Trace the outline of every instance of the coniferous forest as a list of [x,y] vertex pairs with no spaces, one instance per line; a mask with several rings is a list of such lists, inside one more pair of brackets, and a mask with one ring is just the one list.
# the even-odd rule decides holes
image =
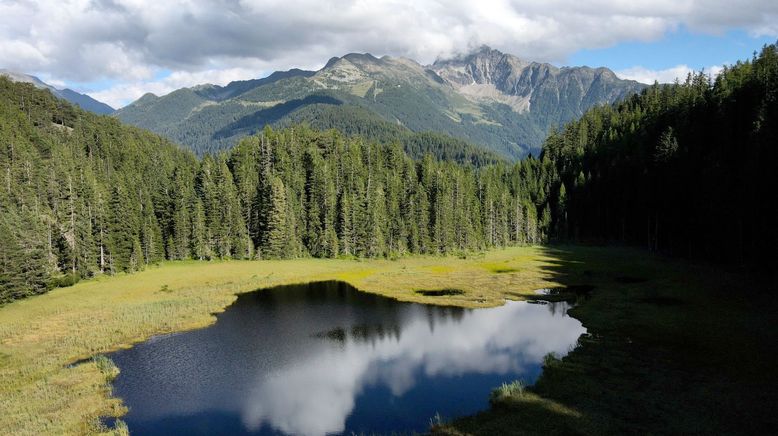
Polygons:
[[713,82],[704,72],[688,76],[685,82],[672,85],[655,85],[616,105],[596,107],[546,140],[544,152],[555,164],[565,187],[565,215],[557,217],[559,236],[574,240],[627,243],[679,256],[729,262],[768,261],[775,258],[775,248],[778,244],[773,201],[776,189],[775,166],[778,161],[778,54],[775,45],[769,45],[751,60],[726,67]]
[[244,139],[232,151],[198,160],[195,155],[151,133],[121,125],[117,120],[84,112],[32,86],[0,79],[0,166],[3,170],[3,188],[0,192],[0,301],[9,301],[103,273],[133,272],[164,259],[282,258],[307,256],[324,257],[350,256],[367,257],[400,256],[409,253],[448,254],[518,243],[540,243],[549,237],[551,215],[549,197],[556,174],[552,161],[529,158],[512,165],[503,164],[481,167],[436,160],[429,155],[417,161],[408,157],[398,143],[381,144],[343,135],[334,130],[319,132],[298,125],[277,131],[266,128],[261,134]]
[[778,242],[772,210],[778,115],[778,54],[773,44],[748,61],[726,68],[714,81],[702,72],[674,85],[655,85],[618,104],[597,107],[548,137],[540,158],[479,166],[426,156],[413,160],[398,142],[380,143],[332,130],[320,131],[297,125],[248,137],[228,152],[200,159],[171,142],[108,117],[86,113],[34,87],[0,78],[0,272],[0,301],[5,302],[99,274],[136,271],[165,259],[193,259],[317,257],[394,257],[411,253],[450,254],[514,244],[535,244],[550,240],[626,243],[676,255],[736,262],[774,258],[773,248]]

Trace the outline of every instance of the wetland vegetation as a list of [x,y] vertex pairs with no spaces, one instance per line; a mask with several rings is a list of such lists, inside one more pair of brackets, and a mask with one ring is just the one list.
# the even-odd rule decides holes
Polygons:
[[[100,417],[124,415],[127,406],[111,394],[114,370],[95,360],[78,360],[115,351],[156,335],[201,328],[215,322],[214,315],[235,301],[235,294],[283,284],[327,280],[341,280],[363,291],[405,301],[476,308],[500,305],[503,299],[536,299],[536,290],[584,284],[596,287],[587,300],[570,310],[570,315],[580,320],[588,331],[566,358],[546,358],[538,382],[493,404],[487,411],[465,419],[442,415],[432,431],[444,434],[545,433],[615,433],[636,429],[651,432],[703,432],[719,427],[735,433],[758,432],[774,424],[768,412],[776,397],[771,348],[776,339],[770,312],[762,309],[775,306],[774,296],[750,291],[769,285],[744,270],[730,270],[646,255],[643,251],[629,249],[561,246],[552,248],[528,247],[492,251],[466,259],[431,257],[418,257],[395,260],[316,260],[192,262],[167,263],[136,274],[125,274],[81,283],[0,308],[0,342],[2,353],[0,402],[4,410],[0,424],[16,434],[68,434],[124,431],[122,422],[114,430],[102,426]],[[425,297],[414,290],[462,289],[463,295]],[[494,273],[491,266],[496,263],[518,269],[513,273]],[[640,283],[623,283],[622,276],[641,277]],[[634,406],[650,405],[645,414],[635,415]],[[656,301],[673,301],[678,303],[657,305]],[[486,405],[488,389],[482,398]]]

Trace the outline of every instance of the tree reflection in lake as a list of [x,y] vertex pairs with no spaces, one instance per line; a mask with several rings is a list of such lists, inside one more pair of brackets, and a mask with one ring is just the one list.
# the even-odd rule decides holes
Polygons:
[[153,339],[111,356],[122,371],[115,383],[115,392],[131,409],[125,419],[131,432],[142,434],[196,434],[200,433],[316,435],[357,432],[424,431],[435,413],[448,417],[472,413],[486,407],[489,390],[505,381],[521,378],[531,384],[540,373],[542,359],[547,353],[565,354],[585,330],[579,321],[565,315],[568,307],[511,302],[498,308],[472,310],[404,303],[357,291],[343,283],[327,282],[281,287],[243,295],[219,317],[217,323],[205,329]]

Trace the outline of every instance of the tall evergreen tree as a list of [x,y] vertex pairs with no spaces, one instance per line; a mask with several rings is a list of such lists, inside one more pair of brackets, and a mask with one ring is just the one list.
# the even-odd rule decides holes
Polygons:
[[288,223],[287,214],[286,189],[282,180],[278,177],[273,177],[270,181],[267,214],[267,227],[264,231],[261,241],[262,256],[268,258],[281,258],[290,256],[286,249],[289,249],[287,223]]

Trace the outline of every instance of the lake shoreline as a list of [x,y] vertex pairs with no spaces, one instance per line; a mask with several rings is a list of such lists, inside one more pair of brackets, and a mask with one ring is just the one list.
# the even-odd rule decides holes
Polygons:
[[375,433],[380,434],[423,432],[429,430],[429,419],[435,415],[462,416],[486,409],[491,388],[520,378],[529,385],[538,378],[546,354],[565,355],[585,331],[579,321],[567,316],[567,301],[542,305],[512,300],[499,307],[472,309],[404,302],[360,291],[341,281],[325,281],[305,284],[288,285],[244,293],[207,328],[173,335],[157,336],[132,348],[107,355],[121,371],[113,383],[114,392],[131,410],[122,419],[132,433],[155,435],[193,434],[203,427],[226,434],[294,434],[318,435]]
[[[19,434],[95,434],[113,431],[101,426],[99,416],[121,417],[125,410],[120,400],[111,396],[110,377],[94,361],[68,368],[67,363],[127,347],[156,335],[174,333],[206,327],[242,293],[276,285],[325,280],[341,280],[365,292],[383,295],[397,300],[464,307],[493,307],[508,299],[536,298],[535,289],[584,284],[596,286],[591,299],[571,312],[591,333],[609,332],[611,302],[635,306],[635,298],[619,299],[619,294],[649,293],[658,285],[676,289],[681,272],[693,267],[696,277],[711,275],[712,268],[663,259],[635,249],[583,247],[517,247],[469,255],[467,259],[444,257],[413,257],[394,260],[336,260],[306,259],[281,261],[169,262],[136,274],[102,277],[0,307],[0,375],[3,381],[0,403],[9,413],[0,418],[0,426]],[[503,431],[510,427],[492,427],[507,415],[523,415],[503,407],[436,429],[445,432],[476,432],[470,425]],[[548,386],[568,386],[571,381],[544,375],[539,382],[539,395],[553,396],[558,393]],[[465,294],[425,297],[416,290],[460,289]],[[566,408],[576,399],[561,398],[545,409]],[[677,310],[686,306],[651,304],[649,314],[666,309]],[[620,275],[650,279],[639,283],[618,283]],[[593,355],[601,343],[589,343],[583,355]],[[650,319],[640,319],[642,329],[652,325]],[[598,407],[592,407],[584,412],[594,414]],[[663,295],[645,295],[638,298],[655,298]],[[695,295],[705,295],[707,291],[695,291]]]
[[[433,435],[538,434],[765,434],[778,423],[772,409],[778,399],[778,381],[774,369],[778,362],[771,349],[778,340],[771,316],[778,304],[773,291],[775,283],[768,275],[751,270],[723,269],[714,265],[664,258],[644,258],[642,263],[630,265],[632,258],[613,259],[604,253],[590,252],[587,262],[578,265],[572,256],[560,255],[569,259],[567,277],[559,280],[569,284],[588,278],[596,287],[587,300],[572,308],[568,313],[582,322],[589,332],[582,336],[577,347],[562,359],[547,359],[538,383],[493,405],[490,409],[469,417],[462,417],[433,427]],[[622,275],[609,277],[605,273],[612,265],[622,269]],[[768,289],[756,294],[750,289]]]
[[[220,313],[242,293],[277,285],[326,280],[342,280],[361,290],[405,301],[428,302],[465,307],[489,307],[501,304],[504,297],[516,299],[540,287],[557,285],[542,270],[552,260],[542,247],[516,247],[472,254],[467,258],[416,256],[396,260],[376,259],[306,259],[255,261],[176,261],[150,267],[140,273],[98,277],[0,307],[0,406],[8,412],[0,416],[0,427],[9,429],[16,434],[97,434],[112,431],[100,426],[100,417],[118,417],[124,414],[124,405],[112,396],[109,374],[104,374],[94,362],[68,367],[73,362],[131,346],[152,336],[202,328],[214,323],[214,313]],[[459,287],[468,293],[466,297],[425,297],[414,292],[419,289],[437,289],[441,287]],[[490,269],[495,264],[521,264],[523,272],[519,274],[497,274]]]

